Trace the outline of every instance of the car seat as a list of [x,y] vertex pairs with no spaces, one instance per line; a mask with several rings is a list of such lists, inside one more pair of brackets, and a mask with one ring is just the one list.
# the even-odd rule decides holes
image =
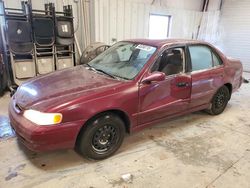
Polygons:
[[177,74],[183,71],[183,61],[182,57],[181,52],[180,50],[172,50],[172,53],[167,59],[165,67],[162,69],[162,73],[163,71],[166,75],[170,75]]

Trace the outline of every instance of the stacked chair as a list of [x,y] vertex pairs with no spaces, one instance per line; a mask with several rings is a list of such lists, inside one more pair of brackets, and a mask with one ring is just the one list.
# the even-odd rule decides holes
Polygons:
[[37,75],[46,74],[55,71],[54,54],[55,34],[54,30],[53,11],[53,7],[51,8],[49,7],[54,5],[50,4],[49,4],[44,7],[46,7],[45,11],[33,10],[32,19],[34,45],[35,56],[36,62]]
[[56,40],[55,50],[56,60],[56,69],[59,70],[70,67],[74,66],[74,34],[72,6],[68,5],[63,7],[64,10],[63,13],[57,12],[57,15],[55,16],[55,20]]
[[26,2],[22,2],[22,10],[14,9],[7,9],[6,13],[7,35],[7,40],[11,65],[12,69],[13,79],[18,86],[23,80],[37,76],[36,75],[36,67],[35,63],[33,43],[32,30],[29,14],[30,8]]
[[[11,78],[12,85],[16,85],[19,86],[22,82],[39,75],[43,75],[55,71],[70,67],[75,66],[75,58],[73,16],[72,6],[68,5],[63,7],[63,12],[56,12],[54,4],[52,3],[45,4],[45,10],[33,10],[30,1],[21,1],[22,7],[21,9],[8,8],[4,8],[2,15],[4,18],[5,32],[1,35],[7,38],[6,50],[7,49],[6,55],[8,58],[9,71]],[[3,1],[0,0],[0,3],[4,5]]]

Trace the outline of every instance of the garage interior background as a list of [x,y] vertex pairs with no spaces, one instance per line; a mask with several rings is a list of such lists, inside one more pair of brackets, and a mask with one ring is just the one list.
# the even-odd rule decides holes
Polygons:
[[[243,62],[244,71],[250,71],[250,38],[246,37],[250,32],[250,4],[250,0],[190,0],[186,1],[182,0],[49,0],[32,0],[33,9],[43,9],[45,3],[51,2],[55,3],[57,11],[62,11],[63,5],[71,4],[73,7],[73,11],[75,19],[75,26],[76,34],[81,52],[89,44],[96,41],[108,44],[112,44],[117,41],[132,38],[149,38],[149,22],[150,14],[165,15],[170,17],[169,33],[167,37],[172,38],[200,39],[207,41],[213,44],[223,51],[226,55],[238,58]],[[17,8],[21,6],[20,0],[5,0],[6,7]],[[79,59],[79,52],[77,57]]]

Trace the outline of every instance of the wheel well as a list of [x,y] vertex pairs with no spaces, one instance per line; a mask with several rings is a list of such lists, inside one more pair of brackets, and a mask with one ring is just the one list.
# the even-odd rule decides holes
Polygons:
[[109,112],[113,113],[119,116],[123,121],[125,125],[126,132],[129,133],[130,133],[130,122],[129,118],[126,113],[120,110],[108,110],[110,111],[106,111],[103,113]]
[[76,141],[76,145],[79,139],[79,135],[84,131],[86,127],[85,125],[89,124],[87,123],[100,116],[101,116],[106,113],[112,113],[118,115],[123,121],[125,125],[126,132],[129,133],[130,133],[130,122],[129,118],[126,113],[120,110],[107,110],[109,111],[104,111],[97,114],[92,117],[85,122],[85,123],[80,130],[77,136]]
[[225,84],[224,84],[228,89],[230,93],[230,97],[231,99],[232,89],[232,84],[228,83],[227,83]]

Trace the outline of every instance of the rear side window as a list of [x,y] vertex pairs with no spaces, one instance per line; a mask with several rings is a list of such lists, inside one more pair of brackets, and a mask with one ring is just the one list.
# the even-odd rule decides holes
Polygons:
[[210,49],[208,47],[204,46],[190,46],[189,49],[192,65],[192,71],[196,71],[201,70],[212,68],[213,64],[212,54]]

